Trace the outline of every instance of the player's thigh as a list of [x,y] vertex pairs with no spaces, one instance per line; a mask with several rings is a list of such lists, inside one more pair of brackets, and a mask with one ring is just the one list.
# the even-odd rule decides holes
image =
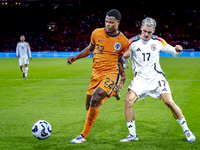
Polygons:
[[98,74],[93,74],[90,81],[89,87],[87,91],[87,95],[92,95],[96,88],[98,87],[102,89],[108,94],[111,92],[116,83],[118,78],[118,74],[111,74],[101,75],[100,73]]
[[29,61],[28,57],[24,59],[24,63],[26,66],[26,68],[29,63]]
[[90,106],[92,107],[96,107],[100,106],[100,102],[107,96],[107,94],[105,90],[100,88],[101,87],[97,87],[94,91],[91,97]]
[[145,80],[140,77],[135,77],[131,82],[129,86],[128,85],[128,89],[130,89],[135,92],[136,96],[137,96],[137,100],[135,101],[138,101],[146,97],[147,95],[148,97],[148,89],[149,85],[148,84]]
[[98,74],[93,74],[90,80],[90,83],[87,91],[87,95],[92,95],[94,91],[100,83],[102,79],[102,78],[103,77]]
[[19,66],[23,66],[24,64],[24,59],[23,58],[19,58]]

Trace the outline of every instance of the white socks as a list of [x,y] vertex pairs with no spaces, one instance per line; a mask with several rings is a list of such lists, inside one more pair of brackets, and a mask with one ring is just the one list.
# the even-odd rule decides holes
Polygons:
[[127,126],[129,131],[131,135],[136,136],[135,124],[135,120],[133,121],[127,121]]
[[[134,121],[127,121],[127,126],[130,134],[134,136],[136,136],[135,119]],[[180,125],[182,128],[184,133],[187,129],[188,130],[190,129],[188,127],[185,119],[184,116],[181,118],[176,120]]]
[[28,67],[25,67],[25,77],[27,77],[28,71]]
[[184,133],[187,129],[188,130],[190,129],[188,127],[185,119],[183,115],[183,117],[179,119],[177,119],[177,121],[180,125],[182,128]]

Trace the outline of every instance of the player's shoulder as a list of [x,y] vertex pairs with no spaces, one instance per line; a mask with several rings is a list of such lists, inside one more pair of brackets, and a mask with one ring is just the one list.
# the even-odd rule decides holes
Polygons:
[[126,41],[128,41],[127,37],[124,35],[125,34],[120,31],[119,32],[120,38],[122,38]]
[[105,32],[105,28],[96,28],[95,30],[94,28],[93,34],[95,34]]
[[151,39],[154,40],[159,41],[163,46],[167,45],[167,42],[162,38],[156,35],[152,35]]
[[140,41],[140,35],[139,34],[133,37],[128,40],[129,41],[129,45],[131,45],[133,43],[138,41],[139,39]]

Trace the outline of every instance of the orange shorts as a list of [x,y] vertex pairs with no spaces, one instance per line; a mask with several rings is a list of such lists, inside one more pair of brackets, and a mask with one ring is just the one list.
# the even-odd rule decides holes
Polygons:
[[89,89],[88,87],[87,95],[92,95],[94,91],[97,87],[99,87],[105,91],[108,95],[112,92],[113,87],[114,87],[118,80],[119,76],[118,74],[110,74],[112,73],[108,74],[110,73],[104,74],[98,73],[98,74],[93,72],[90,82]]

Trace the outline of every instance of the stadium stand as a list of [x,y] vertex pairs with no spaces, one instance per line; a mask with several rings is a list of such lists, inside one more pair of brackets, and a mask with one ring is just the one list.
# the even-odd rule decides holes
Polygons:
[[[20,35],[23,34],[26,36],[26,41],[30,43],[32,51],[80,51],[90,43],[90,35],[95,28],[104,27],[105,14],[110,8],[109,6],[102,8],[101,6],[92,8],[84,1],[75,2],[77,3],[69,4],[65,4],[61,3],[57,4],[50,4],[32,3],[26,4],[25,2],[20,5],[1,5],[0,8],[0,41],[0,52],[14,52]],[[154,18],[157,22],[156,34],[165,39],[168,43],[173,45],[178,44],[182,45],[184,49],[187,49],[191,51],[200,51],[200,33],[199,35],[200,19],[199,10],[184,7],[182,10],[171,8],[156,8],[157,6],[147,9],[149,3],[144,1],[136,4],[139,6],[133,9],[131,6],[122,5],[118,8],[122,14],[122,18],[120,26],[120,30],[129,38],[139,33],[141,22],[141,20],[148,16]]]

